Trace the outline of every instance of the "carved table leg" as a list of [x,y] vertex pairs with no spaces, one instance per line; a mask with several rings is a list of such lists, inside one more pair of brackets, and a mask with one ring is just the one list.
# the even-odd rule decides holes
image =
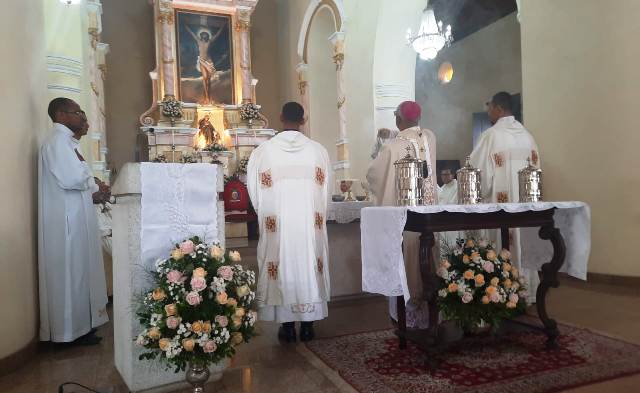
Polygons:
[[564,262],[566,253],[566,248],[564,240],[559,230],[552,225],[542,226],[539,232],[540,239],[550,240],[553,246],[553,255],[552,260],[541,267],[542,277],[536,293],[536,304],[539,317],[544,326],[545,333],[547,334],[548,339],[546,344],[548,348],[558,348],[556,340],[559,334],[556,321],[548,316],[546,308],[546,296],[549,288],[557,288],[559,285],[557,274]]
[[397,308],[397,313],[398,329],[397,334],[399,338],[399,349],[407,349],[407,343],[406,334],[407,330],[406,323],[406,312],[405,301],[404,296],[396,296]]
[[508,250],[510,249],[510,239],[509,228],[507,227],[501,227],[500,230],[501,234],[501,238],[502,248]]

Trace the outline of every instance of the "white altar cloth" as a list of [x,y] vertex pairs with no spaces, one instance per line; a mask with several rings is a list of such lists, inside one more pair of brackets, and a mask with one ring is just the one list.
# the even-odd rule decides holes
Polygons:
[[344,224],[359,220],[361,215],[360,213],[362,208],[373,206],[373,202],[367,201],[350,201],[336,202],[330,201],[328,208],[326,221],[334,221],[340,224]]
[[[362,279],[363,291],[388,296],[405,296],[405,301],[409,302],[409,293],[402,251],[403,231],[407,216],[407,210],[423,213],[453,212],[468,213],[489,213],[503,210],[512,213],[528,211],[540,211],[556,208],[554,215],[555,225],[560,231],[566,244],[566,258],[560,271],[586,281],[587,267],[591,244],[590,223],[590,207],[582,202],[538,202],[533,203],[480,204],[472,205],[437,205],[410,207],[373,207],[362,209],[361,214]],[[521,228],[521,241],[523,266],[534,269],[539,269],[541,265],[550,261],[552,257],[552,247],[551,242],[538,238],[538,228]]]
[[[117,201],[112,210],[113,219],[114,355],[116,367],[130,390],[136,392],[152,390],[156,392],[173,391],[184,387],[184,373],[175,373],[157,361],[139,361],[138,356],[144,351],[133,342],[141,329],[135,314],[136,308],[135,299],[145,290],[149,289],[149,270],[153,269],[156,258],[167,257],[171,244],[193,234],[205,237],[207,242],[213,242],[219,237],[220,242],[224,243],[224,231],[223,202],[216,199],[223,188],[222,168],[211,164],[172,164],[126,163],[111,190]],[[223,362],[211,367],[211,380],[221,379],[224,366]]]

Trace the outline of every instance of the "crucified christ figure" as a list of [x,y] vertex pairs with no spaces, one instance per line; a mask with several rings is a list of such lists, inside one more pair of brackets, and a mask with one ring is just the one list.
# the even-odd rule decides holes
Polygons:
[[213,44],[223,31],[224,27],[219,28],[213,37],[211,37],[211,33],[208,29],[201,31],[198,36],[189,26],[185,26],[198,45],[199,55],[197,61],[197,68],[202,75],[205,105],[211,103],[211,99],[209,89],[211,79],[216,70],[213,61],[208,54],[209,47]]

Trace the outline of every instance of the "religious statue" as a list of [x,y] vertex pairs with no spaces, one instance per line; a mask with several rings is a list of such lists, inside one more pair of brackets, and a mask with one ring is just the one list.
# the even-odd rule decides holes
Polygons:
[[210,146],[215,144],[219,144],[221,139],[220,134],[216,131],[214,127],[210,121],[210,117],[208,113],[198,122],[198,127],[200,131],[200,135],[204,136],[206,142],[206,146]]
[[[194,39],[198,47],[199,55],[196,62],[196,66],[202,77],[204,96],[204,104],[211,104],[210,88],[210,84],[213,77],[215,80],[216,69],[213,61],[208,53],[210,47],[222,33],[224,29],[223,27],[219,28],[213,37],[211,37],[211,31],[205,28],[200,30],[199,34],[196,34],[189,26],[185,26]],[[220,59],[221,61],[228,55],[225,55]]]

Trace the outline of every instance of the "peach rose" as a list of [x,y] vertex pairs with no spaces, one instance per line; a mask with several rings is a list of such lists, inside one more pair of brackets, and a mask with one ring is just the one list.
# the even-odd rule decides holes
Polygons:
[[471,259],[475,262],[479,262],[481,259],[481,257],[479,253],[477,252],[473,252],[471,255]]
[[481,274],[477,274],[475,277],[475,284],[478,288],[479,287],[485,284],[485,279],[483,275]]
[[518,290],[520,287],[520,285],[517,281],[512,283],[512,287],[514,290]]
[[182,345],[185,350],[189,352],[193,351],[195,346],[195,340],[194,340],[191,338],[187,338],[182,340]]
[[241,326],[242,322],[242,317],[241,317],[234,315],[232,318],[232,320],[234,327],[239,328]]
[[471,248],[475,246],[475,244],[473,240],[472,239],[468,239],[466,242],[466,247]]
[[193,270],[193,276],[196,277],[203,277],[203,278],[207,275],[207,271],[203,268],[201,267],[199,267]]
[[203,322],[201,321],[196,321],[191,324],[191,331],[194,333],[198,334],[203,332]]
[[468,255],[464,254],[466,255],[463,255],[463,260],[462,258],[463,263],[467,264],[470,263],[471,260]]
[[503,284],[504,288],[509,289],[512,287],[512,281],[509,279],[505,279],[504,283]]
[[204,323],[203,321],[202,329],[203,333],[209,334],[210,333],[212,329],[211,322],[209,321],[205,321]]
[[160,329],[156,327],[152,327],[147,333],[147,336],[151,339],[155,340],[160,339],[161,335]]
[[216,258],[214,259],[219,259],[223,258],[224,254],[224,249],[218,246],[212,246],[210,250],[211,257]]
[[490,300],[488,296],[484,295],[486,296],[483,296],[481,300],[483,304],[489,304]]
[[202,300],[202,298],[199,293],[195,291],[192,291],[187,294],[186,299],[187,303],[192,306],[197,306]]
[[490,261],[494,261],[497,257],[497,255],[495,251],[493,250],[489,250],[486,255],[487,259]]
[[506,303],[506,307],[512,309],[516,307],[516,303],[510,301]]
[[473,279],[474,277],[474,272],[471,270],[466,270],[463,275],[464,279],[469,280]]
[[175,259],[173,260],[178,260],[180,259],[184,256],[181,250],[179,249],[173,249],[171,253],[171,258]]
[[458,285],[455,283],[450,283],[448,286],[448,290],[450,293],[457,292],[458,288]]
[[153,300],[158,301],[159,301],[163,300],[166,296],[166,294],[162,288],[156,288],[153,292],[152,296]]
[[235,312],[235,316],[242,317],[245,315],[245,309],[240,307],[241,308],[237,308]]
[[222,327],[227,327],[228,325],[228,319],[227,317],[222,315],[219,315],[215,317],[215,323],[216,323]]
[[231,338],[233,343],[237,345],[242,343],[243,341],[243,337],[241,333],[239,332],[234,332],[236,333],[232,333]]
[[499,283],[499,279],[496,277],[495,277],[490,280],[490,284],[493,286],[497,286]]
[[241,261],[241,257],[239,252],[237,251],[231,251],[229,254],[230,259],[234,262],[239,262]]
[[216,296],[216,301],[220,304],[227,304],[228,300],[228,296],[226,292],[223,291],[223,292],[218,293]]
[[236,302],[238,301],[234,298],[228,298],[227,303],[225,304],[232,306],[232,307],[236,307],[238,303]]
[[517,268],[513,267],[512,266],[511,274],[514,278],[518,278],[519,276],[519,270]]
[[512,268],[511,264],[507,262],[505,262],[502,266],[503,271],[509,272]]
[[187,240],[180,244],[180,250],[181,250],[183,254],[190,254],[194,252],[195,247],[194,243],[190,240]]
[[210,340],[204,343],[203,352],[207,353],[211,353],[215,352],[217,348],[217,344],[212,340]]
[[247,296],[251,292],[249,287],[247,285],[243,285],[241,286],[236,288],[236,293],[240,299],[241,298]]
[[500,257],[505,261],[509,259],[510,259],[511,255],[510,251],[505,249],[502,249],[500,253]]
[[492,294],[496,293],[497,289],[495,286],[490,286],[486,288],[485,291],[488,295],[492,295]]
[[172,303],[172,304],[165,305],[164,309],[167,316],[172,316],[177,315],[177,309],[176,305]]
[[169,349],[171,341],[167,338],[163,338],[159,340],[159,348],[163,351],[165,351]]
[[172,316],[167,318],[166,324],[169,329],[177,329],[181,322],[181,318]]

